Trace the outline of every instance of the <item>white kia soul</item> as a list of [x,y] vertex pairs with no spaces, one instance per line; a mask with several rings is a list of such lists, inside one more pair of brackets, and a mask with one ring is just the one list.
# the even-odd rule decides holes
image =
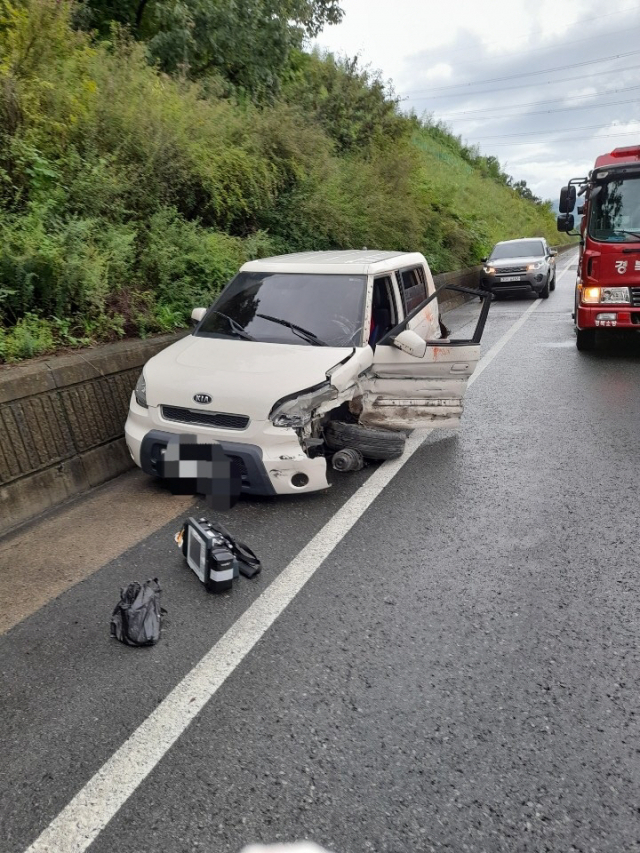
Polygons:
[[198,322],[193,332],[148,360],[132,395],[124,434],[134,462],[149,474],[158,474],[158,462],[172,436],[190,434],[199,443],[220,443],[225,454],[236,462],[245,493],[268,495],[308,492],[327,488],[327,460],[343,448],[358,451],[366,458],[388,458],[401,454],[407,432],[417,427],[456,427],[459,423],[466,386],[479,358],[479,344],[489,307],[490,294],[468,291],[484,300],[472,339],[452,340],[440,319],[437,296],[429,267],[422,254],[363,250],[357,251],[313,252],[267,258],[246,263],[209,308],[196,308],[191,316]]

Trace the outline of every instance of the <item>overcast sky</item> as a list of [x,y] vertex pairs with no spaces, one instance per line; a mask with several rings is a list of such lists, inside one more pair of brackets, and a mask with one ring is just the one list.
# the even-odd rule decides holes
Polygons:
[[597,155],[621,146],[640,145],[640,3],[636,0],[497,0],[456,0],[450,4],[437,0],[342,0],[345,17],[340,25],[326,28],[316,41],[319,47],[350,57],[359,55],[363,64],[380,71],[402,101],[402,107],[444,121],[455,135],[480,148],[481,154],[497,156],[503,169],[517,180],[524,179],[536,195],[556,202],[561,185],[570,178],[587,175]]

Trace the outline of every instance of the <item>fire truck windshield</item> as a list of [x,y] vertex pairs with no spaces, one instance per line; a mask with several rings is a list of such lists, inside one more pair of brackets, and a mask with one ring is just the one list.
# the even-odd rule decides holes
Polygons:
[[595,240],[603,242],[640,242],[640,176],[618,180],[610,180],[596,186],[591,192],[592,201],[589,222],[589,235]]

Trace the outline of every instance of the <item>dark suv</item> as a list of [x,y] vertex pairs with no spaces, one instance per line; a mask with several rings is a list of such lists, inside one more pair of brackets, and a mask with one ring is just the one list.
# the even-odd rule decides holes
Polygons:
[[514,295],[534,293],[541,298],[547,299],[551,290],[555,290],[556,276],[556,250],[550,249],[544,238],[525,238],[500,242],[495,245],[489,257],[484,259],[480,283],[481,288],[497,295]]

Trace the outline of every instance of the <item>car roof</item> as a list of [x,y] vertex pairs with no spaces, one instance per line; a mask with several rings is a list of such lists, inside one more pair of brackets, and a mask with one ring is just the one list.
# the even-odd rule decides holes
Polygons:
[[504,241],[500,241],[494,245],[507,245],[512,243],[535,242],[544,242],[544,237],[533,237],[531,238],[517,238],[510,240]]
[[425,258],[419,253],[413,253],[362,249],[358,250],[320,251],[296,253],[270,257],[247,262],[240,269],[244,272],[290,272],[336,274],[373,274],[391,269],[426,263]]

